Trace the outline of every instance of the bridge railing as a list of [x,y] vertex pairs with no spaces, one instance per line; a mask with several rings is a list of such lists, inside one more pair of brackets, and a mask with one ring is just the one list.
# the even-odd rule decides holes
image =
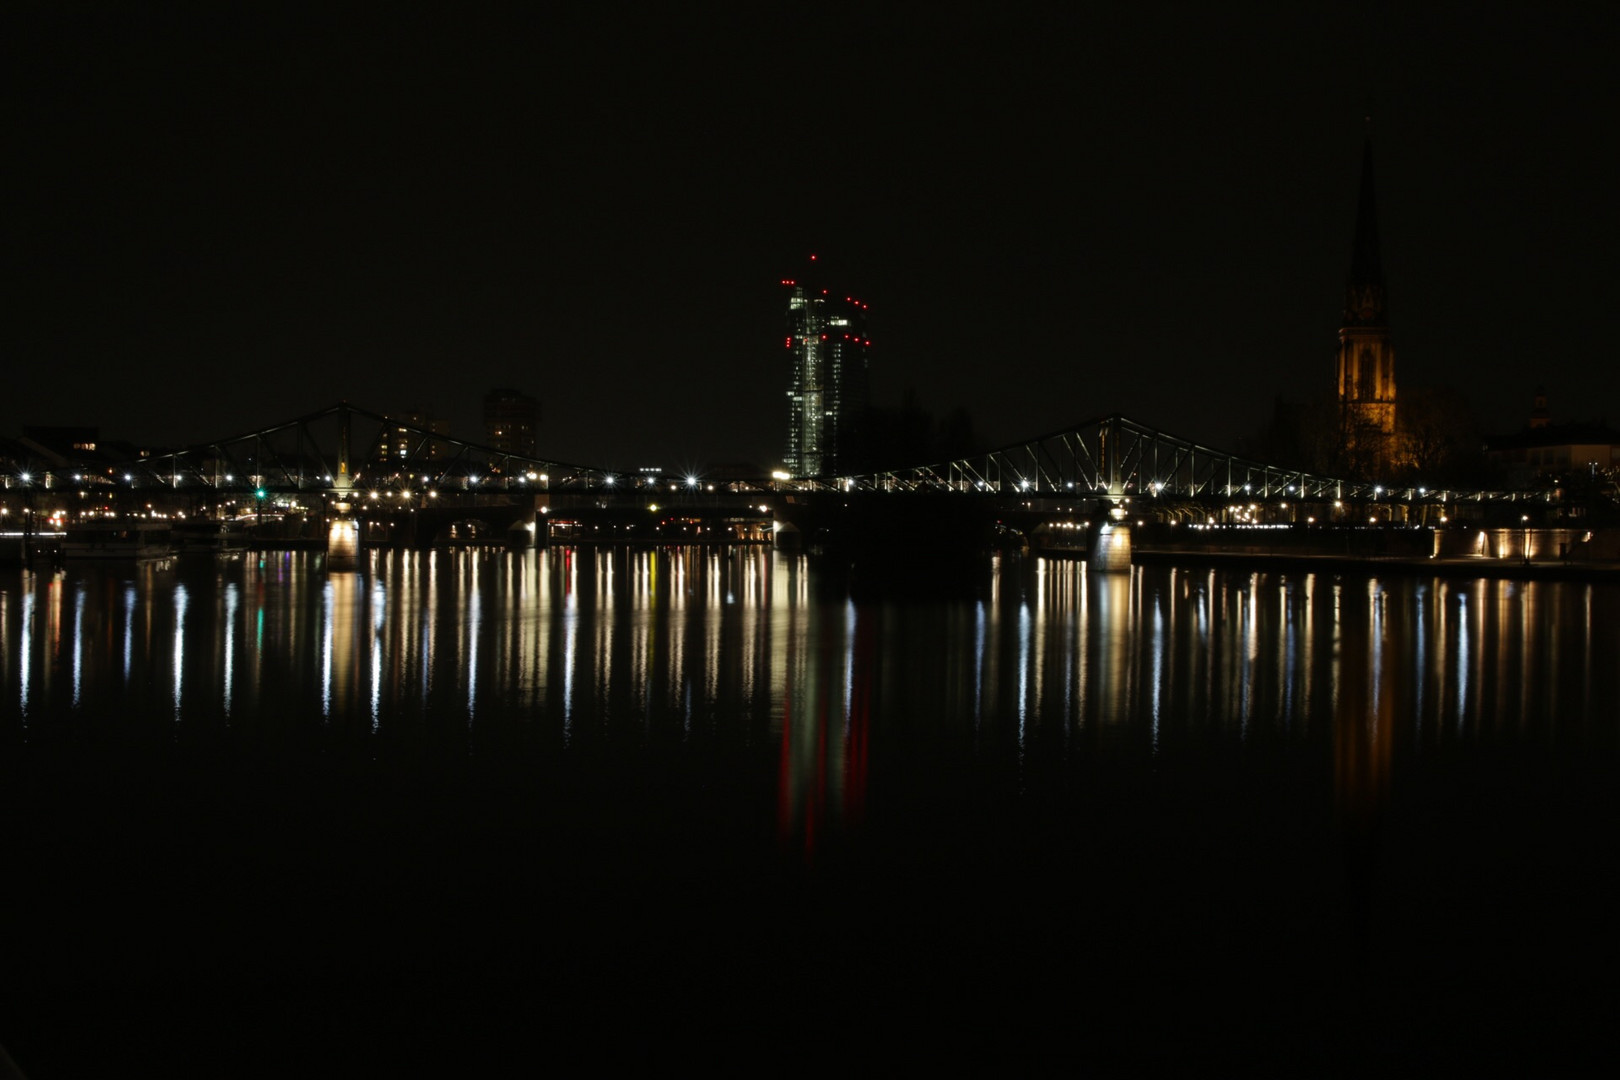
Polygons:
[[[72,471],[77,481],[124,487],[161,487],[176,492],[329,492],[349,488],[381,492],[529,493],[551,491],[625,491],[651,482],[749,495],[788,492],[945,492],[1001,496],[1146,497],[1216,502],[1225,498],[1429,502],[1551,500],[1551,492],[1467,490],[1390,485],[1314,474],[1255,460],[1184,439],[1115,414],[979,454],[928,464],[844,476],[729,478],[651,478],[520,453],[456,438],[344,402],[329,407],[282,423],[123,464],[87,480],[80,469]],[[48,483],[53,477],[47,468],[39,478]],[[22,483],[20,470],[6,484]]]
[[1065,495],[1118,498],[1142,496],[1209,501],[1242,498],[1357,501],[1449,502],[1546,500],[1550,493],[1537,491],[1465,490],[1417,485],[1396,486],[1381,482],[1322,475],[1262,462],[1181,438],[1115,414],[984,453],[939,463],[846,476],[795,480],[805,490],[942,491],[989,494]]

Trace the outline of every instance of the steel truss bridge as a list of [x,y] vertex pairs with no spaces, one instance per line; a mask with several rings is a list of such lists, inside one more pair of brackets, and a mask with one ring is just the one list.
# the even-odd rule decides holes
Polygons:
[[[1553,501],[1551,491],[1494,491],[1390,486],[1287,469],[1193,442],[1115,414],[991,451],[941,463],[846,476],[790,478],[780,473],[764,477],[650,476],[521,455],[440,434],[343,401],[328,408],[269,427],[149,457],[124,466],[110,481],[120,487],[165,489],[192,494],[326,492],[348,488],[380,494],[607,492],[654,488],[662,492],[755,494],[807,492],[959,493],[1022,498],[1150,499],[1214,504],[1236,500],[1367,501],[1422,503]],[[57,486],[67,487],[64,470],[57,470]]]

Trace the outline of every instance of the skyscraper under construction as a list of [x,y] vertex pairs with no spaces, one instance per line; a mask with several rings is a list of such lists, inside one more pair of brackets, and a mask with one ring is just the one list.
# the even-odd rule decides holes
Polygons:
[[852,296],[793,278],[781,282],[789,291],[785,345],[791,358],[790,414],[784,467],[794,476],[834,476],[858,470],[862,463],[862,423],[868,401],[868,338],[866,328],[867,304]]

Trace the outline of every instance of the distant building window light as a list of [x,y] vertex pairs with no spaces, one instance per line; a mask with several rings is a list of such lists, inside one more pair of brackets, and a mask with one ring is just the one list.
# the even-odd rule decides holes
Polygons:
[[96,448],[96,443],[92,442],[77,442],[73,444],[73,449],[81,451],[94,451]]

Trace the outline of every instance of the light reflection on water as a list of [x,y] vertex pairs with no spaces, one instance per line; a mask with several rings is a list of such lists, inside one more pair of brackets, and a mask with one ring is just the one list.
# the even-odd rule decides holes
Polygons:
[[[81,986],[98,981],[120,1015],[164,987],[233,1038],[253,992],[282,1000],[311,987],[315,1010],[369,993],[412,1026],[445,985],[535,994],[545,1010],[606,970],[605,995],[576,1003],[621,1018],[626,985],[650,986],[648,1016],[688,1001],[701,1039],[742,993],[761,1001],[761,1031],[808,1002],[827,1006],[815,1031],[933,994],[948,1053],[974,1026],[992,1034],[1046,1026],[1073,1049],[1116,1030],[1153,1044],[1183,1028],[1199,1053],[1227,1022],[1245,1059],[1262,1044],[1333,1053],[1366,1037],[1370,1002],[1389,1032],[1459,1032],[1457,1044],[1512,1028],[1527,985],[1584,1026],[1607,1017],[1613,966],[1586,929],[1613,921],[1613,800],[1620,663],[1620,586],[1153,568],[1099,577],[1077,562],[1001,561],[962,592],[927,602],[853,600],[845,582],[804,558],[737,550],[370,553],[358,574],[326,575],[318,556],[288,553],[0,575],[0,830],[21,911],[5,944],[16,987],[53,983],[79,1031]],[[1098,989],[1078,998],[1052,993],[1053,971]],[[70,933],[36,932],[61,911]]]
[[1575,583],[1329,577],[1166,568],[1100,577],[1074,562],[1006,562],[987,575],[978,596],[926,604],[856,603],[802,558],[755,550],[566,550],[532,553],[372,553],[362,574],[325,574],[316,555],[269,553],[215,563],[72,567],[60,574],[12,573],[0,586],[6,726],[118,707],[119,723],[137,726],[160,713],[187,726],[238,716],[270,734],[318,715],[340,732],[399,738],[452,718],[465,729],[523,730],[541,746],[703,740],[718,746],[777,746],[783,820],[802,824],[862,798],[868,744],[921,738],[963,745],[983,759],[1056,760],[1096,751],[1148,755],[1219,741],[1290,744],[1340,730],[1341,784],[1358,791],[1388,767],[1392,745],[1417,755],[1457,738],[1609,739],[1618,666],[1594,658],[1615,656],[1620,589]]

